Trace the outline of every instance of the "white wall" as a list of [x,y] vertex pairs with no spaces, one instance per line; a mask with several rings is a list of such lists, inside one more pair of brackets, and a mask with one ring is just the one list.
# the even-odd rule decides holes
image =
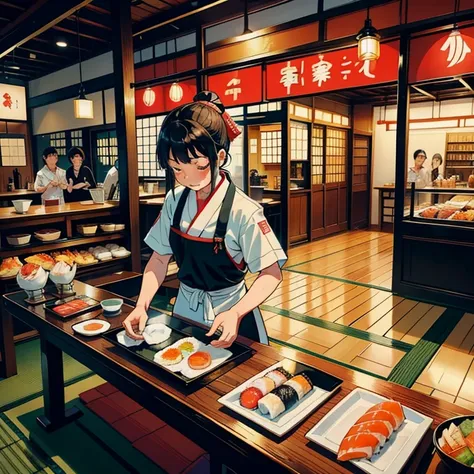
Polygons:
[[[382,186],[387,183],[395,183],[396,137],[396,131],[386,131],[386,124],[378,125],[377,120],[396,121],[396,106],[391,106],[386,108],[374,107],[373,122],[374,137],[373,142],[373,179],[372,186]],[[413,166],[413,154],[418,149],[423,149],[427,155],[427,159],[424,165],[426,169],[431,170],[431,159],[435,153],[440,153],[443,158],[443,164],[439,170],[445,177],[444,170],[446,156],[446,134],[460,132],[474,132],[474,127],[464,127],[462,128],[453,128],[425,130],[410,130],[409,135],[407,162],[408,166]],[[459,99],[451,101],[442,101],[440,109],[438,102],[433,106],[433,102],[413,104],[410,108],[410,118],[414,119],[438,117],[448,117],[468,115],[473,114],[473,99]],[[371,224],[377,225],[379,213],[378,191],[372,190],[372,203]]]
[[[79,83],[79,64],[74,65],[29,82],[29,97],[34,97],[69,86]],[[113,62],[112,51],[86,61],[82,62],[82,68],[83,82],[113,73]]]

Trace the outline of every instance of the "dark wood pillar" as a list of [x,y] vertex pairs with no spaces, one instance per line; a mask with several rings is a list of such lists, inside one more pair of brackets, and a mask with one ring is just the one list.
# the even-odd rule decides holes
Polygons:
[[197,75],[196,80],[198,93],[208,86],[204,84],[204,77],[202,71],[205,67],[204,59],[205,57],[204,31],[202,26],[200,24],[196,29],[196,42],[197,64]]
[[395,193],[394,243],[393,274],[392,287],[394,292],[398,293],[402,277],[403,247],[402,230],[403,232],[403,217],[405,201],[406,185],[406,161],[408,145],[409,131],[409,118],[410,96],[408,80],[409,43],[409,35],[406,33],[401,36],[400,43],[400,55],[398,81],[397,108],[396,154]]
[[135,106],[135,91],[131,86],[134,82],[134,68],[131,5],[130,0],[111,0],[112,23],[113,29],[112,34],[113,62],[115,81],[115,92],[116,124],[118,145],[119,165],[120,203],[121,214],[128,223],[129,235],[129,246],[132,253],[132,259],[131,270],[137,272],[141,272],[139,217],[139,193]]
[[290,137],[290,125],[288,101],[282,101],[282,121],[281,134],[282,138],[281,175],[281,186],[280,190],[281,194],[281,245],[284,250],[288,252],[290,245],[289,230],[290,194],[290,156],[291,150]]

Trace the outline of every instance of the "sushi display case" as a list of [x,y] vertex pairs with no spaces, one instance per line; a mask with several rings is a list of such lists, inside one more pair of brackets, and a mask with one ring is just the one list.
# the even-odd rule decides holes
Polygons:
[[280,361],[251,378],[218,400],[226,408],[252,422],[278,437],[282,437],[294,428],[331,397],[342,386],[342,380],[315,368],[289,359]]
[[[123,328],[114,328],[102,334],[104,338],[126,354],[136,363],[143,365],[152,370],[159,376],[163,376],[183,387],[190,388],[206,385],[249,358],[253,353],[252,349],[235,341],[229,349],[221,349],[213,347],[210,342],[214,339],[206,336],[207,331],[198,327],[190,326],[179,329],[159,323],[160,327],[165,327],[166,335],[156,342],[151,339],[143,340],[134,342],[126,336]],[[171,357],[177,357],[179,358],[171,361]],[[128,344],[124,342],[124,338],[128,340]]]

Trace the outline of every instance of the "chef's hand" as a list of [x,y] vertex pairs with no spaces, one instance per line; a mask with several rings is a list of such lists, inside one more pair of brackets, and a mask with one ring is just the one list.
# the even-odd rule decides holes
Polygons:
[[220,338],[211,342],[211,345],[217,348],[227,348],[231,346],[237,337],[241,319],[239,314],[235,311],[231,309],[217,315],[209,331],[205,336],[212,336],[217,330],[220,327],[222,331]]
[[52,187],[57,187],[59,183],[57,183],[59,182],[54,180],[52,181],[48,184]]
[[125,329],[126,333],[131,339],[138,340],[143,340],[144,338],[142,334],[145,328],[148,317],[144,306],[136,306],[136,307],[123,322],[122,324]]

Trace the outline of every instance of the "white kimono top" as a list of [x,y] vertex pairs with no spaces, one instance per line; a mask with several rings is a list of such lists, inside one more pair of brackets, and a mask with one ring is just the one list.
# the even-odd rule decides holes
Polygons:
[[[51,181],[57,181],[58,183],[67,184],[66,177],[66,171],[58,167],[56,168],[56,172],[54,173],[45,165],[42,169],[38,171],[34,185],[35,191],[38,191],[38,188],[47,186]],[[63,190],[59,186],[55,187],[52,187],[43,192],[42,196],[41,196],[43,204],[46,199],[59,199],[61,205],[65,203],[64,198],[64,194]]]

